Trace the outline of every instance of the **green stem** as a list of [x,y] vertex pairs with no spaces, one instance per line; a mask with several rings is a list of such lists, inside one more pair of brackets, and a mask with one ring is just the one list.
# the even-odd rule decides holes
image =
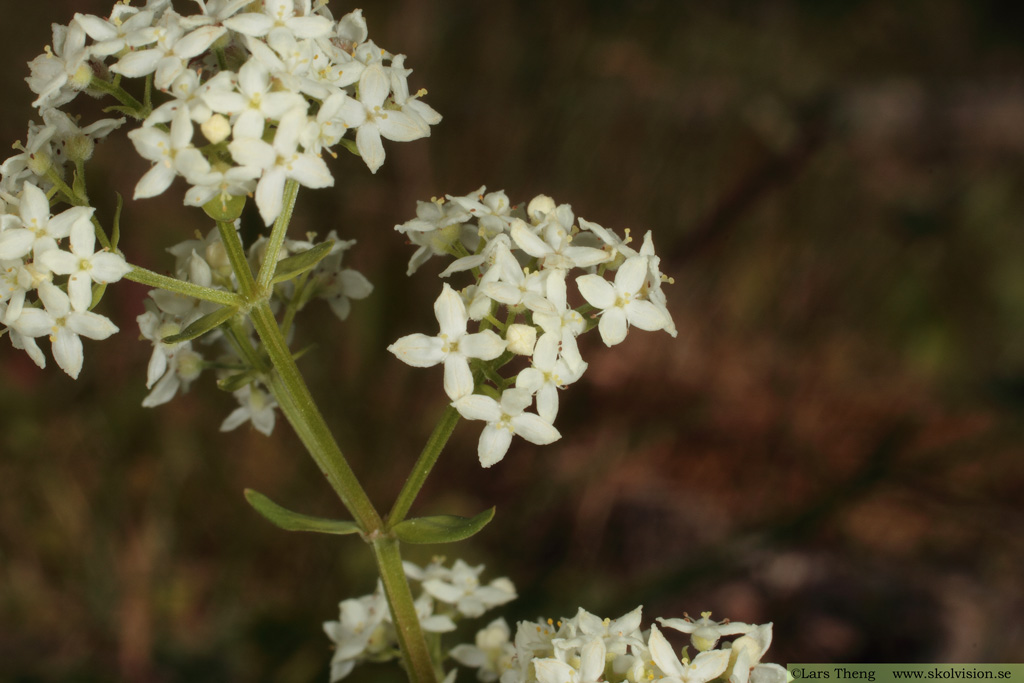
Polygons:
[[251,269],[245,256],[244,249],[233,222],[217,221],[217,225],[221,240],[225,248],[226,254],[239,282],[240,293],[245,300],[251,302],[255,301],[257,291]]
[[372,543],[384,588],[389,598],[389,603],[406,671],[411,683],[436,683],[444,676],[435,666],[421,628],[407,579],[402,564],[398,539],[388,536],[378,536]]
[[271,388],[288,420],[294,427],[310,453],[364,533],[369,536],[379,533],[383,526],[381,519],[340,450],[314,400],[293,358],[268,302],[264,300],[256,303],[250,311],[251,321],[276,372],[271,378]]
[[144,119],[148,114],[148,108],[129,93],[117,84],[106,81],[94,76],[90,82],[90,86],[110,95],[119,101],[124,106],[135,110],[134,116],[138,119]]
[[453,406],[449,405],[431,434],[392,508],[387,518],[389,528],[403,521],[454,429],[460,417],[458,412]]
[[245,301],[236,293],[205,287],[171,277],[159,274],[141,267],[134,266],[134,269],[124,276],[126,279],[152,287],[191,297],[224,305],[241,306]]
[[281,213],[274,223],[257,279],[257,286],[259,291],[269,291],[277,265],[278,255],[287,233],[287,229],[290,222],[297,196],[299,185],[297,181],[289,179],[285,186]]

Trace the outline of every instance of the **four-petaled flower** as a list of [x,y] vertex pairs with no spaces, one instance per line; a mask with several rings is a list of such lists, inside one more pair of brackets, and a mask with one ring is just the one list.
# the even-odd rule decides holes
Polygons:
[[506,349],[506,342],[490,329],[468,335],[467,328],[469,317],[461,296],[446,283],[441,294],[434,304],[435,314],[440,327],[440,334],[433,338],[421,333],[404,336],[387,348],[403,362],[416,367],[430,367],[444,362],[444,388],[449,397],[456,400],[471,394],[474,388],[474,382],[468,359],[494,360]]
[[482,467],[489,467],[501,460],[509,448],[513,435],[517,434],[528,441],[537,445],[547,445],[562,437],[557,429],[537,414],[524,412],[532,402],[532,394],[524,388],[510,388],[502,392],[500,401],[481,394],[463,396],[452,404],[465,419],[486,421],[478,446],[478,456]]

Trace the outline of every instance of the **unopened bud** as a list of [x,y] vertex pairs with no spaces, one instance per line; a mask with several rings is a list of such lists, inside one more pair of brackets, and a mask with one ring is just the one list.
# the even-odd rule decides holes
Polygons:
[[514,354],[528,356],[533,354],[537,338],[537,331],[534,326],[521,324],[511,324],[506,331],[506,340],[508,343],[507,350]]
[[210,143],[217,144],[223,141],[229,137],[231,133],[231,126],[227,118],[220,114],[215,114],[200,125],[201,131]]

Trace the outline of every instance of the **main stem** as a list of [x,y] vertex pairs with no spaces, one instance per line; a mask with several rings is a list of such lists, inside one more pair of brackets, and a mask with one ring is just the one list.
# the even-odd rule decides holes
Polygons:
[[[258,278],[253,276],[237,233],[230,224],[219,224],[222,240],[239,281],[239,287],[251,321],[273,369],[266,374],[270,389],[286,418],[363,532],[364,538],[371,543],[398,636],[405,668],[412,683],[437,683],[440,677],[424,636],[401,560],[399,543],[381,518],[343,455],[298,368],[282,331],[270,307],[272,265],[264,265]],[[297,196],[297,183],[289,181],[285,191],[285,207],[280,218],[274,224],[265,258],[275,264]]]

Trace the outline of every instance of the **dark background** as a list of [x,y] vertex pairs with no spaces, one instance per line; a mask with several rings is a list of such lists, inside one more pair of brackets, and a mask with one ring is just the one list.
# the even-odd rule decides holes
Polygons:
[[[634,331],[622,346],[605,349],[595,333],[581,341],[590,372],[561,395],[560,442],[542,448],[517,440],[503,463],[482,471],[474,455],[480,425],[462,423],[413,512],[473,514],[496,503],[496,521],[468,544],[411,551],[421,564],[434,552],[488,564],[487,577],[508,575],[522,595],[501,613],[513,620],[574,614],[578,605],[612,618],[642,603],[647,619],[712,610],[715,617],[776,624],[770,662],[1014,662],[1023,656],[1024,430],[1024,13],[1019,3],[975,0],[686,2],[476,2],[407,0],[363,4],[373,40],[408,57],[412,84],[446,118],[427,141],[386,144],[387,162],[375,177],[349,154],[332,163],[336,188],[302,192],[292,234],[333,229],[359,241],[349,258],[377,287],[343,325],[322,308],[309,311],[298,342],[318,346],[300,362],[356,471],[381,507],[388,505],[445,403],[440,371],[405,368],[383,349],[401,335],[436,328],[430,305],[440,290],[440,260],[405,278],[411,248],[391,227],[414,216],[416,199],[503,187],[515,203],[543,192],[612,230],[653,231],[680,337]],[[326,681],[330,650],[319,624],[337,617],[336,603],[373,590],[372,558],[357,539],[280,533],[252,512],[240,494],[248,486],[303,512],[341,516],[340,507],[284,421],[269,439],[246,427],[225,436],[217,427],[235,404],[204,376],[187,395],[153,411],[140,408],[150,344],[136,339],[145,288],[125,281],[110,289],[102,308],[123,330],[104,343],[86,342],[86,366],[77,383],[0,342],[0,679],[15,681]],[[4,54],[2,140],[21,140],[31,113],[26,64],[50,39],[48,24],[81,11],[107,15],[105,2],[55,0],[23,4],[0,24]],[[172,265],[163,248],[212,227],[200,213],[180,207],[182,185],[125,207],[123,248],[131,261],[163,272]],[[120,136],[98,150],[89,191],[108,218],[115,190],[128,196],[147,165]],[[391,669],[368,667],[351,680],[385,680]]]

